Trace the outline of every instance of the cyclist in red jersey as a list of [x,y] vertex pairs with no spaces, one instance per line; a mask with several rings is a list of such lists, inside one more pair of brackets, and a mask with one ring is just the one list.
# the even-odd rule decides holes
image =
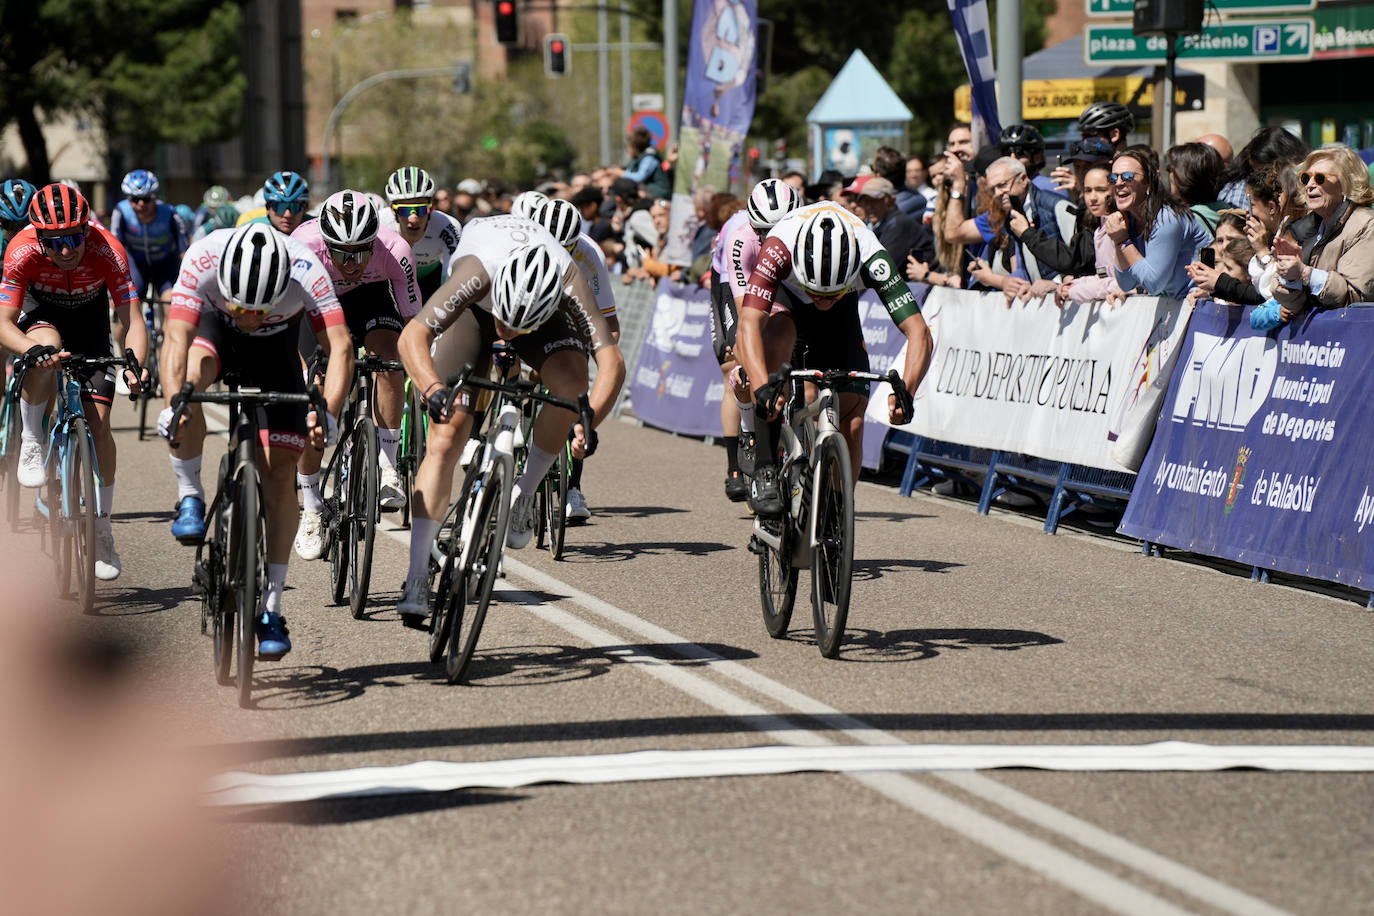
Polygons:
[[[148,349],[145,323],[130,320],[139,302],[124,248],[104,228],[91,224],[88,203],[76,190],[52,183],[35,193],[29,208],[30,225],[15,235],[6,251],[0,290],[0,345],[11,352],[28,355],[34,367],[26,376],[20,405],[23,425],[18,477],[22,486],[41,487],[44,477],[41,437],[45,415],[54,389],[53,371],[61,357],[73,354],[92,357],[112,355],[108,305],[111,298],[127,344],[142,363]],[[94,371],[82,378],[82,397],[94,442],[100,490],[95,573],[99,579],[115,579],[122,566],[114,547],[110,518],[116,467],[116,449],[108,421],[115,388],[115,370]],[[131,391],[140,391],[139,379],[125,375]]]

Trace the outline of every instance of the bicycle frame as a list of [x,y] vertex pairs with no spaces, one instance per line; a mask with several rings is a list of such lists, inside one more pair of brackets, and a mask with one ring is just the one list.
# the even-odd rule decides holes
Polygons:
[[[797,393],[787,402],[790,415],[781,428],[781,443],[785,452],[779,468],[779,484],[787,485],[790,491],[785,497],[789,507],[788,517],[794,530],[800,535],[804,525],[806,538],[795,538],[792,561],[797,567],[809,564],[812,552],[818,545],[815,522],[819,488],[811,482],[798,481],[799,486],[792,486],[793,470],[800,464],[805,472],[813,473],[817,470],[806,466],[810,456],[816,452],[824,440],[841,435],[835,416],[833,389],[823,385],[816,399],[798,410],[790,410]],[[765,529],[761,519],[755,518],[753,533],[760,540],[776,550],[781,550],[782,538]]]
[[[72,514],[72,497],[65,485],[70,469],[69,435],[72,423],[77,419],[86,419],[81,400],[81,384],[68,370],[65,364],[56,369],[56,404],[55,415],[49,427],[45,466],[50,467],[58,461],[58,479],[64,482],[60,495],[60,503],[56,508],[58,521],[65,524]],[[101,480],[94,440],[87,425],[87,437],[90,447],[92,469],[97,481]],[[45,504],[41,489],[36,499],[36,507],[43,517],[48,518],[53,508]],[[102,515],[105,508],[101,503],[101,488],[97,483],[95,514]]]

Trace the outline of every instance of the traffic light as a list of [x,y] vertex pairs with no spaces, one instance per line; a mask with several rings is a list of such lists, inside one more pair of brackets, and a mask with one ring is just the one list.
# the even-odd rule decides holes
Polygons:
[[550,76],[564,76],[569,73],[571,60],[570,54],[571,45],[567,35],[559,33],[545,35],[544,44],[544,58],[546,74]]
[[516,8],[514,0],[496,0],[495,7],[495,21],[497,42],[506,45],[513,45],[517,43],[519,30]]

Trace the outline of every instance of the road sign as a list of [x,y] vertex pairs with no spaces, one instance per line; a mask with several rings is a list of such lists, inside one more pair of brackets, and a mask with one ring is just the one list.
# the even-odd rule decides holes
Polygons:
[[[1177,60],[1184,61],[1238,62],[1300,61],[1312,59],[1314,23],[1310,17],[1287,19],[1231,20],[1206,27],[1201,34],[1178,39]],[[1117,25],[1088,25],[1084,32],[1084,61],[1091,65],[1113,66],[1120,65],[1164,64],[1168,40],[1163,36],[1134,36],[1130,25]]]
[[[1209,0],[1208,8],[1225,14],[1266,14],[1282,12],[1298,12],[1316,9],[1316,0]],[[1087,15],[1095,16],[1129,17],[1133,15],[1134,0],[1085,0]]]
[[648,130],[654,146],[662,151],[664,148],[667,136],[667,120],[662,111],[637,111],[630,119],[627,126],[627,133],[638,127],[642,126]]
[[634,111],[662,111],[666,107],[663,93],[649,92],[636,92],[631,94],[631,106]]

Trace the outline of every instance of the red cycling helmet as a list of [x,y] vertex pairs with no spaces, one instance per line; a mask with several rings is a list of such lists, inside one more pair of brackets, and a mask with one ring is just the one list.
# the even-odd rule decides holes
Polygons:
[[35,193],[30,203],[28,213],[30,221],[37,230],[72,230],[85,228],[89,218],[89,206],[85,198],[77,191],[59,182],[43,187]]

